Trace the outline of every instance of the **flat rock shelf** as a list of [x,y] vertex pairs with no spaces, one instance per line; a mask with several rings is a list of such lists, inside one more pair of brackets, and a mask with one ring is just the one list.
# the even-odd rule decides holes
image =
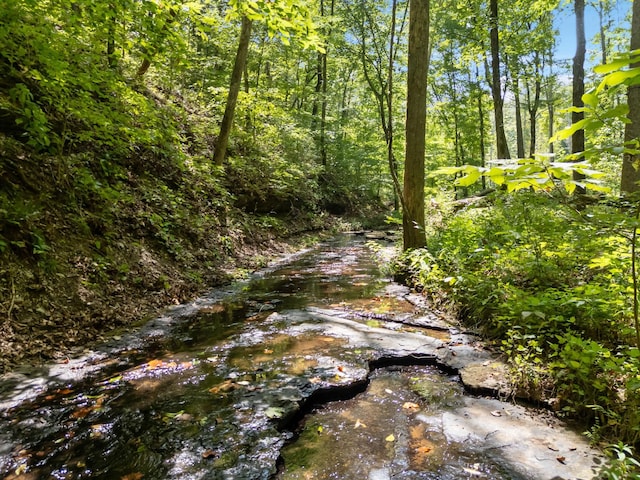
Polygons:
[[498,400],[512,395],[503,363],[474,336],[465,334],[421,306],[420,298],[380,273],[377,257],[386,256],[393,247],[384,236],[345,235],[286,259],[226,289],[217,290],[191,304],[178,306],[132,333],[113,337],[108,343],[86,350],[62,363],[13,371],[0,379],[0,479],[163,479],[450,479],[467,478],[565,480],[592,478],[604,459],[599,451],[547,411]]

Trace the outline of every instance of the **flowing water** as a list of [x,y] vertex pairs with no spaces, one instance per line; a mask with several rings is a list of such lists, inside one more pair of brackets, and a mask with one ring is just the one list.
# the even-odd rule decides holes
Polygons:
[[496,478],[586,478],[597,455],[578,436],[531,410],[492,399],[466,395],[456,372],[468,359],[491,359],[475,342],[442,324],[434,315],[419,310],[408,291],[381,275],[375,256],[390,245],[380,241],[378,249],[370,250],[361,236],[341,236],[234,286],[171,311],[132,334],[116,338],[63,364],[7,375],[0,382],[0,479],[273,479]]

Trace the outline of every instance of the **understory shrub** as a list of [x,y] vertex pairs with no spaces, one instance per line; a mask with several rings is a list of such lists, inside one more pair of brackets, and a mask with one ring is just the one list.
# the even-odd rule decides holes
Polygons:
[[633,287],[631,273],[629,229],[621,218],[630,214],[618,208],[597,203],[580,211],[546,194],[523,192],[507,195],[498,192],[490,205],[476,208],[467,208],[448,218],[428,236],[426,248],[405,252],[398,268],[436,302],[448,301],[461,320],[497,341],[513,369],[514,380],[518,387],[537,399],[555,404],[565,414],[590,421],[593,438],[620,440],[636,447],[639,441],[640,415],[638,389],[640,385],[640,363],[633,325]]

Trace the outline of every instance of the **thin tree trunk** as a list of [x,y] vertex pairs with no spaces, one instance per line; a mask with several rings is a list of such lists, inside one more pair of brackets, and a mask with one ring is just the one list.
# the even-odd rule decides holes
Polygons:
[[425,173],[424,168],[426,121],[426,108],[427,78],[429,67],[429,0],[410,0],[407,84],[406,145],[403,195],[405,203],[405,208],[403,214],[403,246],[404,250],[424,247],[426,243],[424,209],[424,195]]
[[599,25],[600,40],[601,54],[601,62],[603,65],[607,63],[607,49],[606,32],[604,22],[605,7],[602,0],[599,0],[598,4],[596,9],[598,13]]
[[536,120],[538,109],[540,104],[541,88],[540,56],[537,51],[534,57],[535,73],[534,96],[533,100],[531,102],[529,88],[527,92],[528,107],[530,127],[530,134],[529,157],[533,159],[536,150],[537,124]]
[[[482,103],[483,92],[482,91],[479,80],[477,80],[476,84],[476,88],[478,93],[477,100],[478,109],[479,127],[480,132],[479,139],[480,156],[481,160],[481,165],[484,169],[485,165],[485,160],[486,156],[485,152],[484,133],[485,129],[484,124],[484,111]],[[482,186],[483,190],[486,189],[486,180],[484,174],[482,177]],[[480,78],[479,77],[479,69],[476,63],[476,79]]]
[[[548,57],[549,73],[546,83],[546,96],[548,119],[548,139],[552,138],[554,134],[554,116],[555,118],[553,83],[553,54],[550,49]],[[549,153],[554,155],[554,143],[549,141]]]
[[400,203],[404,204],[404,202],[397,172],[397,164],[393,150],[394,139],[393,120],[393,80],[394,60],[395,56],[394,51],[397,5],[397,0],[392,0],[392,21],[390,33],[389,52],[389,59],[387,77],[387,83],[388,91],[386,96],[387,104],[388,129],[387,142],[387,158],[394,189],[393,188],[394,211],[399,211]]
[[[585,93],[584,80],[584,65],[586,50],[585,25],[585,20],[584,16],[585,4],[585,0],[575,0],[576,34],[577,47],[573,62],[573,83],[572,96],[573,106],[578,107],[584,107],[582,97]],[[578,154],[585,151],[585,135],[583,129],[578,129],[572,136],[572,154]],[[572,124],[575,124],[584,118],[584,113],[574,111],[572,114]],[[574,181],[580,181],[585,179],[584,175],[574,171],[573,176]],[[575,191],[578,194],[584,194],[586,190],[582,187],[577,187]],[[576,161],[582,161],[584,157],[580,156]]]
[[515,110],[516,132],[517,158],[524,158],[525,154],[524,143],[524,137],[522,119],[522,112],[520,96],[519,83],[518,77],[514,75],[513,87]]
[[[625,142],[637,142],[640,137],[640,85],[633,85],[628,87],[627,98],[629,109],[628,118],[631,122],[626,124],[624,138]],[[638,169],[640,161],[640,154],[633,155],[627,152],[623,157],[621,180],[621,193],[632,193],[640,190],[638,183],[640,180],[640,169]],[[635,50],[640,49],[640,0],[633,1],[632,14],[631,39],[630,50]],[[640,64],[631,65],[637,68]]]
[[501,75],[500,71],[498,23],[498,0],[490,0],[490,21],[491,25],[490,34],[492,65],[491,63],[492,75],[491,88],[494,106],[494,112],[496,136],[497,157],[500,159],[509,159],[510,155],[506,138],[504,127],[503,100],[501,90]]
[[218,166],[222,166],[225,160],[229,137],[231,132],[237,99],[240,90],[243,70],[247,59],[252,27],[252,21],[243,15],[239,43],[231,78],[225,111],[221,125],[220,132],[216,145],[213,160],[214,164]]
[[109,15],[107,21],[109,22],[107,36],[107,54],[108,66],[113,69],[117,64],[115,52],[115,48],[116,20],[117,16],[116,9],[114,4],[110,3],[109,6]]

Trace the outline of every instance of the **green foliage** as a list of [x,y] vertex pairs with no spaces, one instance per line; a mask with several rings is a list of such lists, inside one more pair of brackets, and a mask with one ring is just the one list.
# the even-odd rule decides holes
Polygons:
[[[598,192],[608,192],[610,189],[597,180],[605,174],[594,170],[587,164],[570,162],[550,162],[541,154],[537,159],[521,159],[511,162],[507,161],[502,164],[489,167],[481,167],[473,165],[465,165],[457,167],[443,167],[433,172],[430,176],[447,175],[456,175],[455,185],[463,187],[471,186],[483,177],[496,185],[505,187],[508,193],[526,189],[549,191],[558,189],[561,184],[569,195],[578,187]],[[586,176],[584,180],[577,181],[572,178],[574,171]],[[572,126],[567,130],[573,130]]]
[[610,458],[609,462],[600,469],[598,473],[598,478],[609,480],[636,480],[640,479],[640,462],[633,457],[633,448],[621,442],[608,446],[607,452]]
[[622,438],[631,443],[638,442],[640,421],[637,390],[640,385],[638,354],[632,320],[632,285],[629,273],[629,244],[627,238],[631,225],[627,214],[606,205],[587,206],[581,213],[547,195],[522,191],[507,195],[499,192],[490,207],[469,208],[450,217],[427,238],[427,248],[406,253],[401,262],[405,272],[435,300],[445,298],[452,302],[463,320],[500,340],[501,348],[511,364],[514,380],[520,388],[541,399],[556,398],[565,413],[593,422],[591,434],[595,438]]

